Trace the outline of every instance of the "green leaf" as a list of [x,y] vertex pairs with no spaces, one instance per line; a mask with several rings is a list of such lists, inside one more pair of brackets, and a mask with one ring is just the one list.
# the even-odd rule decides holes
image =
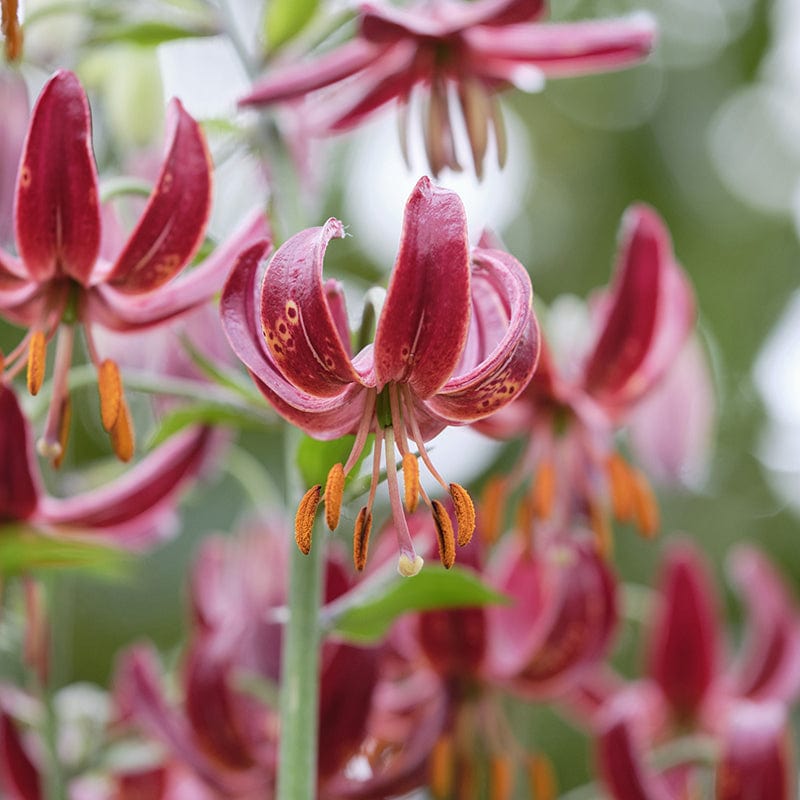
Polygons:
[[272,426],[271,420],[256,411],[228,404],[211,401],[207,401],[179,407],[167,414],[161,421],[148,443],[148,448],[152,449],[180,431],[192,425],[220,425],[249,430],[257,429],[262,430]]
[[268,0],[264,20],[264,38],[268,52],[276,50],[296,36],[305,27],[315,14],[319,5],[319,0]]
[[179,39],[200,37],[216,35],[219,31],[216,26],[198,23],[190,25],[175,24],[156,20],[108,25],[98,28],[91,37],[90,42],[94,44],[103,44],[119,42],[125,42],[141,46],[154,47],[162,43]]
[[475,573],[457,566],[447,570],[440,566],[425,566],[420,573],[412,578],[398,578],[380,586],[379,591],[370,593],[363,601],[332,614],[329,620],[329,630],[354,643],[363,644],[375,643],[385,635],[395,619],[407,612],[447,608],[477,607],[495,604],[507,604],[510,599],[483,583]]
[[129,554],[107,546],[79,539],[46,537],[26,525],[12,524],[0,526],[0,574],[6,577],[23,573],[51,570],[77,569],[108,577],[120,577],[125,574],[132,558]]
[[[324,486],[329,470],[335,463],[346,463],[355,441],[355,436],[345,436],[332,441],[320,441],[304,435],[297,449],[297,462],[304,484],[308,487],[320,484]],[[352,479],[358,472],[358,467],[365,457],[371,450],[371,442],[372,436],[370,436],[361,453],[355,466],[348,475],[348,480]]]

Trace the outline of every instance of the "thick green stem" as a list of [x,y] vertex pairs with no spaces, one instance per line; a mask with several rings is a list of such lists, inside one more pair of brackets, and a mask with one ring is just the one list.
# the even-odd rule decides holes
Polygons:
[[281,688],[281,738],[280,743],[277,800],[312,800],[316,797],[320,630],[318,619],[322,591],[325,536],[319,534],[307,557],[292,546],[288,603],[289,617],[285,630]]

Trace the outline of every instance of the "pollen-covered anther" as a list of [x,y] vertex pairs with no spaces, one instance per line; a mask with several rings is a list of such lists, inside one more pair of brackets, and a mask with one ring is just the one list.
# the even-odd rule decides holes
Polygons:
[[112,448],[115,454],[120,461],[127,462],[132,459],[134,452],[134,446],[135,438],[132,420],[129,409],[123,396],[120,401],[119,413],[113,426],[109,432]]
[[432,749],[429,762],[429,783],[431,794],[435,800],[448,800],[452,794],[455,774],[454,751],[454,745],[452,736],[444,735],[437,740]]
[[551,460],[544,460],[540,464],[535,477],[531,493],[532,506],[535,516],[541,519],[549,519],[552,514],[555,500],[556,484],[556,470]]
[[310,552],[315,515],[321,498],[321,485],[317,484],[308,490],[299,503],[295,518],[295,540],[299,550],[305,555]]
[[653,491],[649,483],[641,472],[637,470],[631,470],[632,501],[634,521],[641,535],[648,539],[654,537],[659,529],[660,517],[658,505]]
[[481,517],[480,536],[487,545],[493,544],[499,537],[504,521],[504,507],[508,492],[506,482],[495,475],[488,482],[483,492],[481,506]]
[[618,454],[614,453],[607,459],[606,468],[609,484],[613,511],[615,518],[622,522],[629,522],[633,519],[634,511],[634,497],[635,489],[633,485],[633,477],[630,469],[623,459]]
[[553,766],[548,758],[540,754],[534,754],[528,758],[526,766],[531,795],[536,800],[555,800],[557,793],[557,785]]
[[27,386],[31,395],[37,395],[43,383],[45,373],[46,361],[46,340],[45,333],[40,330],[36,330],[32,335],[29,342],[29,350],[27,366]]
[[371,531],[373,518],[371,513],[366,506],[361,508],[357,517],[354,529],[353,550],[354,565],[357,571],[363,571],[366,565],[368,554],[369,539]]
[[453,502],[456,519],[457,536],[458,546],[464,546],[470,542],[475,530],[476,522],[476,517],[474,505],[470,496],[466,489],[457,483],[450,483],[449,487],[451,497]]
[[440,560],[443,566],[448,569],[455,563],[455,536],[452,524],[449,516],[445,508],[441,502],[437,500],[432,500],[432,513],[437,533]]
[[101,419],[104,429],[110,432],[116,423],[120,412],[123,396],[123,388],[118,365],[112,359],[106,359],[98,367],[98,388],[100,401]]
[[343,495],[345,482],[345,475],[342,463],[336,463],[331,467],[326,480],[324,492],[325,513],[326,523],[329,529],[333,531],[338,527],[340,516]]
[[590,527],[594,535],[595,543],[595,547],[599,555],[605,559],[609,559],[613,552],[613,538],[608,513],[597,503],[590,503],[589,518]]
[[513,792],[513,767],[510,759],[507,755],[494,754],[490,760],[489,800],[511,800]]
[[52,459],[53,466],[57,469],[61,466],[66,452],[68,442],[72,413],[71,397],[67,394],[62,403],[59,414],[58,437],[58,445],[60,452]]
[[413,513],[416,509],[418,505],[420,493],[419,467],[417,457],[413,454],[408,452],[403,455],[402,464],[404,491],[404,504],[408,513]]

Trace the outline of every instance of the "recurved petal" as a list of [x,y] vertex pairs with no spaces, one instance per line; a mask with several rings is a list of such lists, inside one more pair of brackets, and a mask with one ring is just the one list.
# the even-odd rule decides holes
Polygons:
[[741,651],[741,656],[730,677],[734,694],[758,701],[775,700],[789,703],[795,700],[800,690],[800,617],[783,581],[765,557],[754,548],[742,545],[733,550],[729,563],[729,570],[747,606],[746,636]]
[[651,630],[648,659],[650,676],[658,683],[676,718],[682,721],[695,719],[708,690],[717,675],[719,658],[719,619],[711,590],[711,579],[699,553],[685,541],[672,546],[667,554],[659,584],[660,599]]
[[785,707],[778,702],[760,703],[741,702],[732,708],[725,731],[722,758],[717,770],[715,800],[787,800],[796,796],[791,742]]
[[436,392],[452,374],[460,360],[468,334],[470,311],[470,272],[466,217],[462,203],[455,193],[434,186],[426,176],[417,183],[406,205],[400,247],[375,336],[375,369],[379,387],[390,381],[408,382],[418,397],[427,398]]
[[39,772],[23,746],[19,732],[13,720],[4,712],[0,710],[0,784],[11,800],[41,800],[43,796]]
[[585,365],[585,388],[602,402],[612,407],[619,407],[636,401],[660,379],[685,342],[695,318],[693,293],[686,277],[674,259],[667,229],[655,210],[640,204],[629,210],[623,219],[621,256],[614,284],[606,304],[607,309],[595,346]]
[[300,390],[287,380],[278,369],[267,349],[256,310],[256,298],[260,260],[263,249],[256,245],[243,252],[230,274],[222,293],[220,311],[224,330],[233,350],[250,372],[258,386],[280,414],[307,432],[320,438],[336,438],[355,429],[362,413],[365,396],[361,383],[342,384],[339,393],[328,397],[319,397]]
[[34,107],[18,175],[15,215],[16,239],[19,253],[31,278],[41,283],[59,273],[71,276],[84,285],[88,284],[98,255],[100,243],[100,222],[97,177],[91,141],[91,118],[87,97],[74,73],[62,70],[56,73],[44,87]]
[[472,352],[476,364],[462,363],[456,372],[428,402],[431,409],[440,416],[454,422],[474,421],[488,416],[512,401],[525,389],[536,367],[540,346],[539,328],[531,307],[532,293],[529,277],[522,265],[505,252],[493,250],[475,249],[472,255],[472,320],[465,352]]
[[167,153],[154,189],[142,216],[105,280],[121,292],[135,294],[149,292],[170,280],[187,264],[202,243],[211,205],[211,162],[203,134],[198,124],[183,108],[179,100],[173,99],[168,110],[168,138]]
[[36,513],[40,495],[39,479],[29,426],[12,389],[0,382],[0,451],[3,455],[0,459],[0,523],[28,519]]

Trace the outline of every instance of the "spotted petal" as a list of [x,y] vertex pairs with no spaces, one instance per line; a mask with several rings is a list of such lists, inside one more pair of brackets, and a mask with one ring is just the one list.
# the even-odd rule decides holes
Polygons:
[[12,389],[0,383],[0,451],[3,455],[0,461],[0,522],[27,520],[34,514],[38,506],[40,491],[38,474],[29,426],[22,412]]
[[18,177],[15,213],[16,237],[19,253],[31,278],[41,283],[60,273],[71,276],[84,285],[88,284],[98,255],[100,243],[100,222],[97,177],[91,142],[91,118],[87,98],[76,76],[63,70],[56,73],[44,87],[33,110]]
[[418,398],[430,397],[448,380],[459,362],[467,337],[470,309],[470,275],[466,217],[462,203],[456,194],[434,186],[427,177],[422,177],[407,202],[400,247],[375,337],[375,368],[379,387],[390,381],[409,382]]

